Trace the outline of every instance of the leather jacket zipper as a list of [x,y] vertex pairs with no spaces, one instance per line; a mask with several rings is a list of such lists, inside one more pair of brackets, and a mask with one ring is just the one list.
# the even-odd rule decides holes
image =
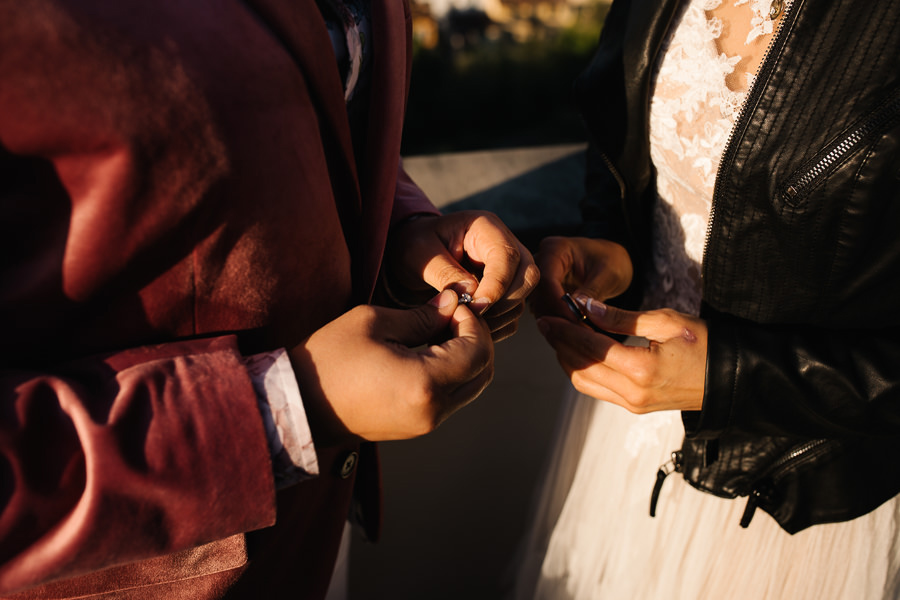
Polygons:
[[683,465],[683,454],[680,450],[671,453],[671,459],[664,464],[660,466],[652,492],[650,504],[650,516],[655,518],[656,509],[662,486],[667,476],[674,472],[681,472]]
[[784,0],[782,4],[783,17],[768,45],[753,84],[746,97],[726,143],[716,177],[702,256],[701,275],[702,280],[709,261],[707,260],[709,245],[715,219],[717,203],[726,174],[732,162],[737,151],[735,140],[741,137],[736,133],[743,130],[748,126],[749,116],[753,112],[748,110],[748,106],[754,106],[760,98],[765,87],[765,83],[774,67],[774,58],[778,53],[773,50],[783,45],[783,40],[790,29],[795,15],[793,0]]
[[623,204],[623,212],[627,215],[624,205],[624,202],[626,198],[626,183],[623,177],[604,151],[599,149],[599,146],[596,151],[613,176],[619,186],[620,194],[620,200]]
[[790,178],[784,188],[783,196],[786,202],[795,203],[804,195],[806,191],[827,174],[849,154],[874,134],[880,134],[886,127],[891,125],[900,115],[900,95],[896,95],[858,125],[848,134],[831,145],[824,151],[824,155],[816,159],[814,163],[795,176]]
[[[789,450],[766,469],[750,490],[745,508],[740,521],[741,527],[747,528],[761,502],[769,500],[773,491],[785,474],[803,462],[819,455],[829,440],[820,439],[809,441],[794,447]],[[659,467],[651,495],[650,504],[650,516],[655,517],[658,502],[662,487],[668,475],[674,472],[682,472],[684,467],[683,451],[673,451],[670,460]]]
[[740,521],[740,526],[744,528],[748,527],[760,503],[770,499],[773,490],[785,474],[802,462],[818,455],[820,450],[829,440],[819,439],[809,441],[794,447],[773,463],[762,475],[748,495],[748,499]]

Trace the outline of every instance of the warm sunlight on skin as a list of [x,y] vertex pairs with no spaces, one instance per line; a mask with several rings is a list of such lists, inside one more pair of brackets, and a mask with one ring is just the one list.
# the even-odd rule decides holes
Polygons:
[[476,314],[484,318],[492,333],[492,340],[498,341],[510,336],[517,330],[519,316],[524,312],[525,300],[538,283],[540,275],[531,254],[516,238],[497,216],[485,211],[462,211],[439,216],[424,216],[405,223],[394,232],[394,249],[387,254],[390,271],[402,287],[415,292],[452,289],[458,293],[469,293],[473,299],[468,306]]
[[300,380],[306,384],[302,392],[307,413],[317,433],[317,443],[326,446],[358,439],[380,441],[412,438],[431,432],[452,413],[477,397],[493,378],[493,345],[486,324],[458,302],[455,292],[445,291],[420,308],[405,310],[365,305],[358,306],[316,331],[304,342],[291,350],[291,360]]
[[578,299],[593,324],[602,331],[647,339],[648,344],[640,346],[626,345],[584,326],[556,317],[541,317],[538,322],[540,330],[556,351],[559,362],[570,377],[575,388],[592,397],[619,405],[634,413],[645,413],[664,410],[700,410],[702,406],[705,378],[707,343],[707,329],[703,320],[668,309],[649,311],[624,311],[580,295]]
[[751,30],[751,22],[753,14],[749,3],[737,6],[729,2],[723,2],[714,9],[706,11],[708,17],[721,19],[722,25],[722,33],[715,41],[718,51],[729,57],[740,56],[741,60],[734,66],[734,71],[726,76],[726,85],[733,91],[746,91],[748,87],[746,74],[756,74],[764,57],[771,39],[772,33],[764,34],[747,44],[746,40]]
[[[649,311],[628,311],[609,306],[603,301],[625,291],[631,282],[633,271],[629,255],[623,247],[613,242],[586,238],[555,237],[543,240],[536,259],[542,273],[540,285],[530,302],[540,330],[556,352],[558,361],[577,389],[590,396],[622,406],[636,414],[664,410],[699,410],[703,404],[707,345],[707,327],[703,320],[668,309]],[[567,291],[591,323],[584,323],[568,309],[563,298]],[[644,346],[624,345],[603,332],[647,339]]]

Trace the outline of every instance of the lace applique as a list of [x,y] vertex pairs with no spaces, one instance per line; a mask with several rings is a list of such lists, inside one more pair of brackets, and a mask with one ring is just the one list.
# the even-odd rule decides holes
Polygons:
[[660,440],[672,427],[674,422],[680,421],[680,411],[659,411],[641,415],[632,426],[628,428],[623,446],[624,452],[633,459],[646,452],[651,452],[660,447]]
[[[720,7],[723,0],[691,0],[683,10],[674,32],[663,47],[662,58],[656,65],[655,84],[650,109],[650,155],[656,169],[659,198],[654,215],[654,241],[652,271],[647,282],[646,309],[665,306],[696,315],[700,305],[700,266],[717,170],[732,129],[746,97],[746,91],[732,91],[725,81],[741,61],[743,56],[728,56],[718,51],[716,41],[722,34],[724,25],[720,18],[707,16],[707,12]],[[737,6],[749,4],[748,14],[753,29],[747,43],[773,31],[772,21],[767,18],[771,0],[727,0]],[[747,73],[751,85],[753,74]]]
[[[650,152],[657,175],[658,201],[654,210],[652,262],[645,288],[644,308],[670,307],[681,312],[698,314],[701,301],[700,277],[702,257],[716,176],[720,160],[748,92],[731,90],[725,81],[741,61],[743,56],[728,56],[718,51],[717,42],[725,28],[721,19],[707,16],[707,12],[720,7],[723,0],[691,0],[683,9],[675,30],[662,49],[662,59],[657,62],[650,111]],[[626,433],[626,450],[633,455],[658,444],[669,415],[653,419],[645,415],[633,422]],[[773,31],[771,21],[763,22],[772,0],[727,0],[737,6],[751,3],[747,12],[753,29],[747,43]],[[746,73],[749,91],[754,73]]]
[[749,4],[753,14],[751,21],[751,30],[744,44],[749,44],[761,36],[765,35],[772,34],[774,30],[774,21],[768,17],[771,10],[772,0],[736,0],[733,6],[739,6]]

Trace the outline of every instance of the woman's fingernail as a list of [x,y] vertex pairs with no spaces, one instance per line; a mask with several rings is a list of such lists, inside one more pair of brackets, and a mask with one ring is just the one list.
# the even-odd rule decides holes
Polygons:
[[430,305],[440,308],[446,307],[452,303],[456,302],[456,295],[453,291],[449,290],[444,290],[444,291],[432,298],[429,302]]
[[543,319],[538,319],[536,323],[540,333],[545,336],[549,335],[550,329],[549,324]]
[[588,296],[579,294],[576,298],[577,301],[584,306],[587,312],[593,316],[600,318],[606,314],[607,310],[607,305]]

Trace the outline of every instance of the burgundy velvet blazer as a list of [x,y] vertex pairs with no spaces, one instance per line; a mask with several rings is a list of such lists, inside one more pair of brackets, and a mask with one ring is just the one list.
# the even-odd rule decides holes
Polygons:
[[341,84],[324,22],[314,0],[0,0],[0,430],[0,597],[245,598],[320,598],[326,589],[355,484],[366,511],[377,516],[378,486],[374,448],[364,445],[359,466],[344,479],[339,470],[352,447],[318,448],[321,476],[276,494],[262,421],[240,355],[294,344],[372,294],[391,220],[434,209],[399,169],[400,140],[410,64],[410,17],[405,0],[372,0],[374,61],[364,145],[355,157]]

